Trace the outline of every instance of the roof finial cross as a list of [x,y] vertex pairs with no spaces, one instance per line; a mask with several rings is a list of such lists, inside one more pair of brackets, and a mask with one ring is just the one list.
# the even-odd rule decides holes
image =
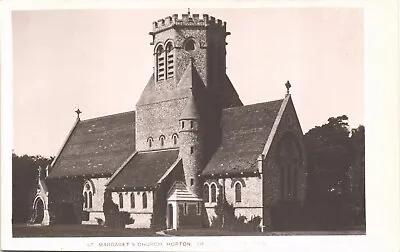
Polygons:
[[285,85],[287,90],[287,94],[290,94],[289,89],[291,88],[291,84],[290,84],[289,80],[288,80]]
[[80,119],[80,114],[82,113],[79,109],[79,108],[74,112],[77,113],[77,118]]

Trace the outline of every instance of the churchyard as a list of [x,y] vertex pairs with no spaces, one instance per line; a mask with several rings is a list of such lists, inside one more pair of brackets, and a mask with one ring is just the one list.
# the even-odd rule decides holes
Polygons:
[[[138,237],[163,236],[162,234],[157,234],[158,230],[148,229],[128,229],[124,228],[120,229],[93,225],[61,225],[39,226],[28,226],[24,224],[13,224],[13,236],[17,238],[20,237]],[[224,229],[212,228],[188,229],[184,229],[164,231],[165,236],[279,236],[302,235],[365,235],[365,226],[360,226],[345,230],[315,231],[293,231],[271,232],[259,232],[253,231],[249,232],[228,230]]]

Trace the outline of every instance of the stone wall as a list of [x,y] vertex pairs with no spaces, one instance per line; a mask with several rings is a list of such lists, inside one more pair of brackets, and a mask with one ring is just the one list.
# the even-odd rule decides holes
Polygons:
[[263,162],[263,180],[264,188],[263,186],[264,208],[264,226],[271,229],[271,213],[272,209],[278,206],[283,200],[282,198],[281,169],[276,159],[277,155],[277,148],[283,137],[290,136],[299,144],[302,156],[302,162],[297,171],[297,184],[295,186],[297,191],[296,201],[302,204],[305,199],[306,187],[306,155],[303,143],[303,134],[291,98],[290,98],[285,110],[283,111],[281,120],[276,131],[275,136],[272,142],[267,155]]
[[[175,147],[179,146],[179,138],[177,145],[174,145],[173,138],[172,139],[173,134],[178,134],[179,128],[179,117],[186,103],[186,99],[177,99],[173,100],[169,100],[159,103],[150,104],[139,106],[137,107],[136,118],[136,148],[138,151],[147,150],[151,150]],[[161,146],[160,136],[165,135],[164,146]],[[149,147],[148,140],[151,136],[153,140],[152,147]]]
[[[125,227],[132,228],[150,228],[153,214],[153,210],[154,196],[153,191],[128,191],[124,192],[112,192],[112,196],[113,202],[120,206],[119,201],[119,194],[121,193],[123,196],[123,207],[118,210],[124,212],[129,212],[131,217],[135,220],[133,224],[128,225]],[[147,207],[143,209],[143,205],[142,196],[145,192],[147,196]],[[131,201],[130,201],[132,192],[135,196],[135,206],[133,209],[131,206]]]
[[[256,216],[262,217],[262,182],[261,177],[238,177],[236,178],[228,178],[210,179],[206,179],[204,183],[210,185],[213,183],[215,183],[225,187],[225,194],[227,202],[233,205],[237,217],[241,216],[245,216],[247,219],[247,221]],[[216,216],[215,213],[214,208],[218,203],[204,202],[209,221],[211,222],[212,218]],[[235,182],[239,182],[242,184],[241,195],[241,202],[235,202]],[[217,195],[220,193],[217,186]],[[209,191],[211,195],[211,190],[209,190]]]
[[93,189],[92,208],[84,208],[84,212],[85,211],[89,212],[89,219],[87,220],[82,221],[82,224],[98,224],[97,219],[95,218],[99,218],[105,221],[105,217],[103,212],[104,194],[106,186],[105,185],[109,179],[108,177],[106,178],[95,178],[89,179],[93,186]]

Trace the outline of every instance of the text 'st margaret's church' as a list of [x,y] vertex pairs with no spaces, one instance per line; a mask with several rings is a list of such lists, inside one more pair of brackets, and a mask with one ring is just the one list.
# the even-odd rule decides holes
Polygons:
[[281,204],[301,204],[305,196],[305,152],[302,140],[303,135],[289,90],[291,83],[287,82],[287,93],[282,99],[244,106],[226,73],[226,37],[230,34],[226,29],[226,23],[207,15],[183,14],[181,19],[176,14],[153,23],[152,36],[154,67],[134,111],[85,120],[77,119],[48,172],[48,176],[39,180],[38,194],[34,201],[36,216],[41,216],[36,222],[97,224],[98,219],[105,219],[103,208],[104,198],[110,197],[118,206],[120,211],[128,212],[135,221],[126,227],[136,228],[157,227],[173,228],[209,226],[215,216],[214,209],[220,194],[233,205],[236,217],[242,215],[250,219],[257,216],[262,218],[261,225],[268,228],[273,221],[272,209]]

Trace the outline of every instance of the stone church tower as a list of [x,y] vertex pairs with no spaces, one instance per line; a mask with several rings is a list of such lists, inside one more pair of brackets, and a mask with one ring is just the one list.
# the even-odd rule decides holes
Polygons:
[[[226,23],[206,15],[201,17],[197,14],[183,14],[180,20],[176,14],[153,22],[153,29],[150,33],[153,39],[151,43],[154,47],[154,71],[137,105],[136,116],[136,147],[138,151],[145,151],[180,147],[180,152],[183,162],[187,186],[191,187],[196,194],[200,195],[197,177],[219,143],[219,121],[221,110],[228,107],[243,106],[226,73],[226,36],[230,34],[226,29]],[[203,141],[199,139],[209,139]]]

